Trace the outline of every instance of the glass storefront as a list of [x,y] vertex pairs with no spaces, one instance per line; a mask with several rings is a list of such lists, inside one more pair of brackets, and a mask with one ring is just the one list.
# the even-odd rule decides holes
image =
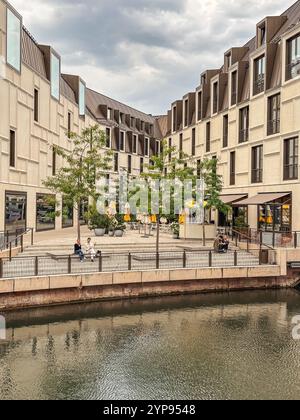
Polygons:
[[74,223],[74,217],[73,202],[65,198],[63,198],[62,203],[62,227],[65,228],[73,227]]
[[27,197],[26,193],[10,192],[5,192],[5,230],[14,232],[18,230],[23,231],[26,229],[26,217],[27,201]]
[[54,195],[42,194],[37,194],[36,201],[36,230],[39,231],[51,230],[55,229],[56,207],[56,199]]
[[285,203],[268,204],[264,205],[258,206],[258,226],[259,230],[277,232],[290,232],[292,224],[292,206],[290,200]]

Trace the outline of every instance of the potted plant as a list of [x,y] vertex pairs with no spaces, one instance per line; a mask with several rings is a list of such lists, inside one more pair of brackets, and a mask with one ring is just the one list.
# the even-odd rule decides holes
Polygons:
[[95,206],[91,207],[88,213],[89,227],[92,230],[94,230],[96,236],[104,236],[109,225],[109,219],[107,215],[100,214],[97,210]]
[[115,217],[110,217],[109,220],[108,233],[110,237],[113,237],[115,234],[116,227],[118,226],[118,222]]
[[123,215],[117,215],[116,217],[116,221],[117,223],[115,229],[115,236],[118,237],[123,237],[124,231],[126,230],[126,226],[124,222],[124,217],[121,216]]
[[173,239],[179,239],[180,227],[180,226],[178,222],[173,222],[171,225],[171,229],[173,233]]

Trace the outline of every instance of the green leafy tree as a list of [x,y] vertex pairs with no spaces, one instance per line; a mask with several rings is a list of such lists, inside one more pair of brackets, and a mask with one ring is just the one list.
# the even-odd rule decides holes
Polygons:
[[[147,183],[148,185],[150,197],[149,198],[149,203],[151,203],[151,193],[152,181],[174,180],[176,179],[182,181],[189,179],[195,183],[196,179],[194,172],[193,159],[182,152],[178,152],[177,148],[168,146],[167,140],[163,140],[161,143],[160,153],[151,157],[151,162],[149,165],[145,165],[144,170],[141,176]],[[171,186],[171,207],[170,214],[166,215],[163,211],[162,195],[162,191],[159,191],[159,212],[157,215],[157,226],[156,249],[157,254],[160,248],[160,218],[165,215],[170,221],[174,221],[176,217],[174,209],[175,195],[175,188]]]
[[58,146],[51,146],[57,155],[61,157],[63,161],[63,165],[54,176],[48,177],[44,182],[45,187],[54,192],[62,195],[68,203],[72,203],[77,212],[77,230],[79,240],[81,236],[80,211],[81,203],[87,199],[95,203],[100,196],[97,186],[97,182],[102,178],[106,177],[107,173],[111,168],[112,152],[106,149],[106,134],[102,131],[98,125],[95,125],[83,130],[81,135],[71,134],[73,145],[72,151],[68,151]]
[[[222,176],[217,173],[218,160],[214,158],[212,159],[204,159],[201,163],[198,169],[200,173],[200,177],[204,180],[205,186],[205,210],[209,210],[214,209],[220,212],[225,213],[229,210],[228,206],[224,204],[220,197],[223,189],[223,180]],[[204,216],[203,223],[203,245],[206,246],[205,218]]]

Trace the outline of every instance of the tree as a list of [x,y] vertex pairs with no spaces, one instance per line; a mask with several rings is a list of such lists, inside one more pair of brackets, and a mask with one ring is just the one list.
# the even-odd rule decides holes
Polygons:
[[[201,163],[199,168],[200,176],[204,181],[205,187],[205,207],[204,211],[207,210],[215,209],[221,212],[225,213],[229,210],[228,206],[224,204],[220,198],[220,195],[223,189],[223,181],[222,176],[217,173],[218,159],[214,158],[212,159],[204,159]],[[203,246],[207,245],[206,244],[205,223],[205,216],[203,222]]]
[[[143,171],[141,177],[147,182],[150,196],[152,195],[151,188],[152,181],[174,180],[177,179],[183,182],[189,179],[195,182],[194,168],[192,165],[193,159],[182,152],[178,152],[176,148],[168,146],[167,141],[163,140],[161,143],[160,153],[151,157],[151,163],[145,166],[146,171]],[[168,216],[169,219],[174,218],[175,214],[174,207],[174,187],[171,187],[171,210],[169,215],[164,214],[162,211],[162,190],[159,191],[159,210],[157,215],[157,227],[156,248],[156,252],[159,253],[160,237],[160,220],[161,216]]]
[[102,131],[98,125],[95,125],[83,130],[81,135],[71,134],[73,142],[73,151],[67,151],[61,147],[57,146],[51,146],[57,155],[61,157],[63,161],[63,165],[55,175],[47,178],[44,182],[45,187],[54,192],[62,195],[67,202],[72,204],[77,211],[77,224],[78,240],[81,236],[80,211],[81,203],[85,200],[92,200],[96,203],[100,195],[97,186],[97,182],[102,178],[106,177],[107,173],[111,168],[112,152],[106,149],[106,134]]

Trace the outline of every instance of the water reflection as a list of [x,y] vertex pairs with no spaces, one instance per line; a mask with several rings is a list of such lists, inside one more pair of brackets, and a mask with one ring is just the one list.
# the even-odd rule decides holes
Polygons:
[[249,398],[300,398],[300,343],[291,339],[291,318],[300,313],[300,294],[295,291],[265,291],[162,298],[119,302],[98,303],[22,311],[7,314],[8,333],[11,340],[0,345],[0,399],[14,398],[79,399],[161,399],[184,398],[208,399]]

